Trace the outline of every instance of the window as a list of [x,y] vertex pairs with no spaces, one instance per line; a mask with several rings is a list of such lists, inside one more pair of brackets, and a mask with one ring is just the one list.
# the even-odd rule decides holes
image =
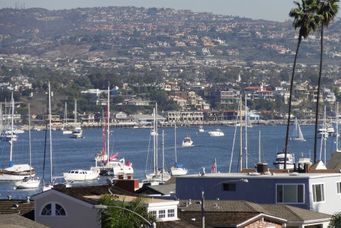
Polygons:
[[47,203],[49,204],[45,205],[41,212],[41,215],[48,216],[64,216],[66,215],[66,211],[65,210],[60,204],[54,203]]
[[64,208],[58,204],[55,204],[55,215],[58,216],[65,216],[66,214]]
[[168,209],[168,217],[174,217],[175,215],[175,210],[173,209]]
[[341,182],[337,182],[337,194],[341,194]]
[[156,211],[150,211],[150,213],[149,211],[150,215],[156,218]]
[[313,191],[313,202],[320,202],[324,201],[324,185],[322,184],[314,184],[316,185],[312,185]]
[[159,210],[159,218],[165,218],[165,210]]
[[304,203],[304,185],[302,184],[279,184],[276,189],[277,199],[277,203]]
[[51,215],[52,214],[51,205],[52,204],[47,204],[43,209],[41,213],[41,215]]
[[234,183],[223,183],[223,191],[236,191],[236,184]]

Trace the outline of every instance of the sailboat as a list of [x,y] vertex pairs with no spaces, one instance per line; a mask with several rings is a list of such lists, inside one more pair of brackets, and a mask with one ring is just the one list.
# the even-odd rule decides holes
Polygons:
[[[53,173],[53,163],[52,138],[52,125],[51,121],[52,117],[51,110],[51,92],[50,83],[48,83],[48,114],[49,138],[49,146],[50,164],[50,182],[45,184],[44,181],[44,176],[43,177],[43,191],[46,191],[52,189],[54,184]],[[43,176],[44,174],[45,162],[45,160],[44,160],[43,171]],[[44,152],[44,159],[45,159],[45,150]],[[46,136],[45,134],[45,138],[46,140]],[[46,130],[47,132],[47,129]]]
[[175,162],[174,166],[171,167],[170,172],[172,176],[177,176],[186,175],[188,171],[187,169],[183,167],[183,165],[178,163],[177,158],[177,149],[176,132],[176,124],[174,127],[174,148]]
[[[17,189],[25,189],[38,188],[40,184],[40,178],[37,176],[28,176],[30,177],[26,177],[21,181],[16,182],[15,185]],[[32,155],[31,157],[32,152],[31,141],[31,117],[30,108],[30,104],[28,104],[28,108],[29,124],[28,130],[29,136],[29,163],[31,167],[32,159]]]
[[[153,111],[153,119],[154,117],[153,124],[153,131],[152,129],[153,134],[151,135],[153,138],[153,172],[148,174],[146,174],[146,179],[142,181],[144,184],[155,185],[162,184],[169,180],[172,176],[164,169],[164,165],[163,165],[162,169],[159,169],[158,166],[159,161],[158,160],[158,130],[156,117],[157,113],[157,103],[156,106]],[[164,164],[164,163],[164,159],[163,158],[162,164]]]
[[69,128],[68,124],[67,109],[67,102],[65,102],[64,115],[63,122],[62,131],[64,135],[68,135],[72,134],[72,130]]
[[95,156],[95,166],[90,169],[99,171],[103,175],[110,175],[118,177],[119,176],[126,176],[131,177],[134,173],[133,166],[131,162],[127,160],[127,162],[124,158],[118,159],[118,153],[112,154],[110,156],[110,98],[110,91],[109,86],[107,91],[108,95],[107,101],[106,112],[105,114],[102,135],[103,139],[102,144],[102,148],[101,152],[97,153]]
[[[33,167],[31,165],[27,164],[14,164],[13,161],[13,145],[14,141],[13,140],[9,140],[8,142],[10,146],[10,150],[9,167],[0,170],[0,181],[15,181],[22,180],[26,177],[35,176],[35,171]],[[12,92],[11,101],[11,135],[12,137],[14,133],[13,129],[14,123],[13,117],[14,119],[14,101],[13,94]],[[10,138],[13,139],[13,137]]]
[[290,140],[301,141],[307,141],[304,138],[303,134],[301,130],[301,128],[298,122],[297,118],[295,118],[294,127],[291,132]]
[[74,138],[78,139],[83,137],[83,132],[80,124],[77,123],[77,101],[75,98],[75,102],[74,119],[74,129],[73,129],[71,137]]

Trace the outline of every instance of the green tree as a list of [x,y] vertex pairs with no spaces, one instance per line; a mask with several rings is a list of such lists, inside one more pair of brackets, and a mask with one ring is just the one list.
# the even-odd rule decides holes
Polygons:
[[316,12],[317,14],[320,18],[320,33],[321,31],[320,40],[320,60],[319,73],[317,91],[317,96],[315,112],[315,119],[314,152],[314,163],[316,162],[317,148],[317,144],[318,120],[319,108],[320,90],[322,73],[323,57],[323,43],[324,31],[324,27],[329,25],[332,20],[336,17],[338,10],[338,4],[339,0],[319,0],[319,2],[316,8]]
[[[144,218],[151,222],[155,221],[155,219],[152,215],[148,213],[146,208],[143,204],[143,202],[139,197],[135,200],[130,202],[118,201],[114,201],[111,195],[105,195],[100,199],[99,203],[103,204],[108,206],[108,209],[103,212],[101,217],[102,223],[102,227],[107,228],[132,228],[145,227],[141,225],[146,225],[145,221],[144,221],[138,216],[133,213],[128,211],[130,210],[138,214]],[[120,207],[118,208],[110,207],[111,206]],[[128,209],[126,210],[122,209],[123,208]]]
[[329,226],[327,227],[330,228],[340,228],[341,226],[341,212],[337,213],[333,215],[332,215]]
[[289,135],[290,120],[291,114],[291,109],[293,85],[295,75],[295,71],[297,59],[298,54],[302,38],[306,38],[311,32],[315,31],[319,20],[317,15],[315,14],[314,9],[316,8],[317,0],[302,0],[302,5],[298,2],[294,2],[298,8],[294,8],[289,12],[289,16],[293,18],[293,24],[294,28],[299,30],[298,39],[294,60],[291,77],[290,84],[290,89],[288,105],[288,117],[286,130],[285,145],[284,151],[285,157],[284,169],[286,169],[287,151]]

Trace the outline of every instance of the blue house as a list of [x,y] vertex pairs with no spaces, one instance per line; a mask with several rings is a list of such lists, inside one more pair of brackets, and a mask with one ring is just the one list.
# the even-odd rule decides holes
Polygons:
[[176,178],[176,196],[181,200],[201,200],[203,192],[205,200],[244,200],[264,204],[285,204],[323,213],[332,214],[341,211],[341,173],[273,173],[267,172],[263,174],[254,172],[250,173],[210,173],[202,175],[189,175]]

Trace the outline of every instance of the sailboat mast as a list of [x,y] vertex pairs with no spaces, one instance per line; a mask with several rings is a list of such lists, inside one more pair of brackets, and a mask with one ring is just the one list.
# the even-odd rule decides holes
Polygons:
[[159,150],[158,145],[158,121],[156,115],[157,117],[157,104],[156,102],[155,113],[155,119],[156,117],[155,123],[156,121],[155,128],[156,131],[154,132],[156,133],[155,140],[155,148],[156,146],[155,156],[156,172],[159,168],[158,167],[158,148]]
[[155,107],[153,110],[153,128],[152,132],[153,140],[153,173],[156,174],[156,116]]
[[1,133],[3,129],[3,117],[2,108],[2,104],[0,101],[0,129]]
[[176,165],[177,163],[177,141],[176,130],[177,126],[176,128],[176,124],[175,122],[174,129],[174,146],[175,160]]
[[11,94],[11,107],[12,105],[11,114],[11,138],[9,142],[10,142],[10,165],[12,165],[13,150],[14,134],[14,104],[13,91]]
[[67,124],[67,102],[65,102],[65,108],[64,112],[65,110],[64,117],[64,123],[66,128]]
[[32,152],[31,139],[31,117],[30,104],[28,104],[28,128],[29,144],[29,163],[31,167],[32,155],[31,157]]
[[248,118],[247,101],[247,96],[245,93],[245,162],[246,166],[244,167],[248,168]]
[[52,176],[53,170],[52,163],[53,165],[53,159],[52,152],[53,154],[52,147],[52,126],[51,121],[52,117],[51,112],[51,94],[50,81],[48,84],[48,100],[49,98],[48,106],[48,110],[49,128],[49,141],[50,159],[50,182],[52,183],[53,179],[52,181],[53,175]]
[[75,104],[74,109],[75,109],[74,112],[74,123],[76,126],[77,122],[77,101],[75,98],[74,102],[74,106]]
[[108,85],[107,93],[107,97],[108,95],[107,100],[107,162],[109,162],[110,152],[110,89]]
[[239,109],[240,114],[239,119],[240,117],[240,159],[239,157],[240,161],[240,166],[239,164],[240,171],[242,171],[243,163],[243,135],[242,120],[241,109],[242,111],[242,99],[240,96],[240,111]]
[[258,162],[261,163],[261,132],[259,129],[259,133],[258,136],[259,134],[258,139]]
[[336,152],[340,152],[339,147],[339,126],[338,128],[339,120],[339,104],[337,101],[336,106],[336,119],[335,117],[336,125]]
[[164,173],[164,169],[165,171],[164,166],[164,148],[165,150],[164,145],[164,130],[162,130],[162,180],[163,182]]

